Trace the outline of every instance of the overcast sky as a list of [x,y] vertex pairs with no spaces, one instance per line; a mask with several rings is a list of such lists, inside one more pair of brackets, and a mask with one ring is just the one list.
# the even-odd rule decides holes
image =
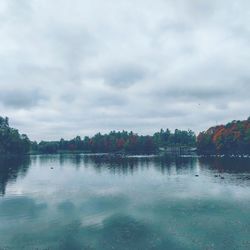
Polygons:
[[92,135],[99,131],[106,132],[113,130],[132,130],[141,134],[151,134],[161,128],[193,129],[196,133],[213,125],[236,119],[246,119],[250,114],[250,1],[244,0],[88,0],[0,0],[0,116],[9,116],[11,125],[28,134],[32,140],[70,138],[79,135]]

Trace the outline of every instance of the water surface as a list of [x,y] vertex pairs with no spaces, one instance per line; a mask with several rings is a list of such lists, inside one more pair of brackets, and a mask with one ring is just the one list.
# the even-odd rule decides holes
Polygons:
[[106,155],[43,155],[18,159],[14,158],[0,160],[0,249],[109,249],[134,249],[139,250],[158,249],[250,249],[250,159],[232,159],[180,158],[140,157],[118,158]]

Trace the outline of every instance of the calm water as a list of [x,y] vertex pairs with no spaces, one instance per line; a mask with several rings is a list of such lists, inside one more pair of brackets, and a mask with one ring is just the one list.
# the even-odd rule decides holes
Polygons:
[[157,249],[250,249],[250,159],[240,159],[236,160],[184,158],[170,159],[153,157],[145,158],[136,157],[124,159],[119,159],[108,156],[66,155],[56,155],[52,156],[34,156],[22,159],[0,159],[0,249],[99,249],[103,250],[118,249],[134,249],[138,250]]

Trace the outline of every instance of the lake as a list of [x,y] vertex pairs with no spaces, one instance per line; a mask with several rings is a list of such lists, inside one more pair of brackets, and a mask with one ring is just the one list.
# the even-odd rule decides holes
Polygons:
[[224,159],[191,157],[173,158],[150,156],[146,157],[134,156],[124,158],[107,155],[100,155],[67,154],[63,155],[42,155],[19,158],[0,159],[0,249],[68,249],[96,249],[100,250],[121,249],[134,249],[138,250],[155,249],[250,249],[250,159]]

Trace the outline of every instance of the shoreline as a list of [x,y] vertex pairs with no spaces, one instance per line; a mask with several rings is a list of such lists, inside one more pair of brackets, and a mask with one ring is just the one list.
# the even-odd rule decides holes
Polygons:
[[153,153],[153,152],[149,154],[137,153],[138,152],[132,153],[116,153],[108,152],[110,153],[100,152],[95,152],[95,153],[83,151],[60,151],[62,152],[48,153],[34,152],[30,152],[26,154],[0,154],[0,158],[18,158],[30,156],[55,155],[75,155],[96,156],[107,156],[121,158],[149,158],[162,157],[166,157],[173,158],[171,157],[180,158],[208,158],[229,159],[250,159],[250,154],[232,154],[228,155],[224,154],[213,154],[209,155],[205,154],[174,154],[168,153],[164,154],[160,153]]

